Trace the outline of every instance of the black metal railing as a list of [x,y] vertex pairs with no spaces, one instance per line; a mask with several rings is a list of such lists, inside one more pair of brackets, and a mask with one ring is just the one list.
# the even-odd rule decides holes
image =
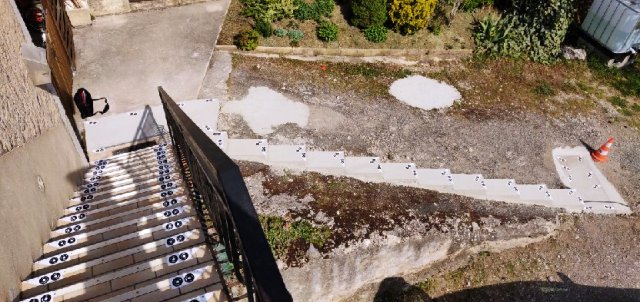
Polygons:
[[238,167],[179,107],[160,86],[159,93],[163,105],[170,134],[173,144],[182,160],[193,188],[199,195],[203,208],[201,212],[205,214],[217,232],[218,240],[224,247],[228,260],[232,265],[233,273],[246,289],[246,296],[249,301],[280,302],[293,301],[285,285],[265,236],[242,176]]

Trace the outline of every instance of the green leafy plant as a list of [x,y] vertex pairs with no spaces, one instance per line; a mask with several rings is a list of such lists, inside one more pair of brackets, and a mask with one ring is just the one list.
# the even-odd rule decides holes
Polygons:
[[369,27],[363,31],[365,38],[369,41],[376,43],[380,43],[386,41],[388,32],[387,28],[382,25],[374,25]]
[[286,29],[279,28],[274,31],[274,35],[278,37],[286,37],[288,34],[288,30]]
[[463,0],[460,6],[461,9],[467,12],[471,12],[479,8],[487,6],[491,6],[494,4],[494,0]]
[[304,220],[288,223],[281,217],[269,216],[260,216],[259,218],[261,225],[264,230],[266,238],[275,255],[279,258],[285,258],[290,245],[296,241],[302,240],[307,244],[312,244],[319,249],[323,247],[326,241],[331,236],[331,231],[325,227],[315,227],[309,222]]
[[419,30],[424,29],[427,25],[435,10],[436,6],[438,0],[389,0],[389,19],[393,25],[395,30],[405,35],[408,34],[413,34]]
[[260,19],[256,21],[255,28],[263,37],[267,38],[272,36],[273,34],[273,28],[271,23],[266,20],[262,19]]
[[234,45],[239,49],[245,51],[251,51],[256,49],[258,45],[260,35],[257,31],[253,30],[246,30],[234,36]]
[[318,38],[323,41],[327,42],[336,41],[338,37],[339,30],[338,26],[334,23],[329,21],[324,20],[320,22],[316,28],[316,33]]
[[300,42],[304,37],[304,32],[301,30],[297,29],[293,29],[288,31],[288,35],[292,42]]
[[540,1],[518,0],[512,0],[512,6],[503,17],[489,16],[480,21],[476,21],[473,34],[476,45],[476,54],[484,56],[497,57],[525,58],[536,62],[549,63],[556,61],[561,52],[560,47],[565,37],[570,24],[574,15],[573,0],[544,0]]
[[242,13],[246,16],[251,17],[255,20],[264,20],[269,23],[286,18],[292,17],[294,12],[298,7],[294,4],[295,0],[240,0],[244,7]]
[[296,19],[303,20],[314,20],[319,21],[323,17],[330,17],[332,13],[335,8],[335,0],[317,0],[311,3],[308,3],[303,0],[294,0],[294,4],[295,4],[297,8],[293,14]]
[[351,0],[352,17],[350,20],[353,25],[362,29],[371,27],[375,25],[382,25],[388,20],[387,7],[387,0]]

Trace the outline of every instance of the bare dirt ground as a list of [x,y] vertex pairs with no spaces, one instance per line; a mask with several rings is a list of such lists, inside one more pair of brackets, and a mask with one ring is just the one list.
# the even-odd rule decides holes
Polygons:
[[[609,135],[617,138],[608,163],[599,166],[637,214],[640,201],[640,137],[638,130],[638,113],[622,114],[621,107],[613,106],[609,98],[620,94],[606,77],[598,77],[583,63],[561,63],[551,66],[509,61],[464,62],[447,65],[402,67],[397,66],[296,61],[236,56],[233,71],[228,82],[230,99],[240,99],[251,86],[267,86],[311,107],[310,125],[304,129],[285,124],[266,137],[277,143],[305,143],[313,149],[346,150],[349,155],[377,155],[393,161],[410,161],[427,168],[446,167],[461,173],[480,173],[492,178],[515,178],[518,183],[545,183],[552,187],[561,187],[550,156],[554,147],[580,145],[582,141],[597,148]],[[640,220],[635,214],[629,217],[571,216],[562,219],[563,230],[553,239],[499,253],[481,253],[471,259],[466,258],[435,266],[407,280],[401,278],[386,280],[377,291],[374,301],[488,301],[640,301],[640,256],[637,245],[640,235]],[[420,74],[445,81],[461,90],[464,99],[449,109],[427,112],[408,107],[392,98],[386,90],[392,81],[410,74]],[[308,176],[280,184],[278,178],[264,173],[260,182],[270,188],[255,196],[303,201],[304,195],[284,197],[276,193],[306,191],[317,176]],[[257,137],[239,117],[222,116],[220,126],[230,130],[231,137]],[[367,184],[353,184],[348,180],[324,179],[325,185],[339,189],[345,184],[363,189]],[[401,189],[385,188],[388,197],[403,193]],[[638,97],[624,95],[632,103],[638,104]],[[306,215],[306,219],[321,223],[316,216]],[[306,212],[295,212],[294,216],[302,219]],[[458,203],[457,196],[444,204]],[[313,213],[331,211],[315,209]],[[363,301],[356,295],[353,301]],[[354,232],[345,226],[343,231]],[[500,208],[491,206],[490,212]]]

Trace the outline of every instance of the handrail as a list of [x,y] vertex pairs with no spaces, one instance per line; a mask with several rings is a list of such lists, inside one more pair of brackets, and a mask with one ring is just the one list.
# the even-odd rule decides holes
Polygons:
[[159,93],[164,109],[168,127],[174,145],[186,165],[195,190],[200,194],[208,216],[213,223],[230,261],[233,265],[234,272],[246,288],[248,301],[281,302],[293,301],[285,285],[258,219],[257,213],[254,207],[238,166],[185,114],[163,88],[159,87]]

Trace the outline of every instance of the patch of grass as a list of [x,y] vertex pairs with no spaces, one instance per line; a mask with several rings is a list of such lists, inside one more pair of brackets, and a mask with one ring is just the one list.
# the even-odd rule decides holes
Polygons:
[[491,253],[488,251],[482,251],[477,254],[481,257],[485,257],[490,256]]
[[436,279],[435,279],[430,278],[422,282],[416,284],[417,287],[428,293],[436,289]]
[[592,55],[587,62],[587,65],[594,76],[595,77],[602,82],[607,84],[617,90],[624,96],[631,96],[640,97],[640,68],[639,64],[634,64],[621,68],[609,68],[598,59]]
[[584,82],[580,81],[579,80],[576,84],[576,85],[582,92],[590,94],[595,92],[595,88],[588,84]]
[[609,102],[615,106],[619,107],[620,108],[627,108],[628,104],[628,101],[625,99],[621,97],[617,96],[612,96],[614,97],[609,98]]
[[537,82],[537,84],[533,87],[533,91],[536,95],[544,97],[548,97],[555,96],[557,93],[555,89],[547,82],[543,80],[541,80]]
[[294,242],[303,240],[308,249],[308,244],[312,244],[318,249],[322,247],[330,236],[332,232],[326,227],[315,227],[310,222],[303,220],[292,222],[286,222],[282,217],[268,216],[259,216],[260,222],[265,232],[266,238],[274,253],[278,258],[282,258],[286,257],[290,247]]
[[640,104],[636,103],[632,105],[631,108],[633,111],[640,112]]

